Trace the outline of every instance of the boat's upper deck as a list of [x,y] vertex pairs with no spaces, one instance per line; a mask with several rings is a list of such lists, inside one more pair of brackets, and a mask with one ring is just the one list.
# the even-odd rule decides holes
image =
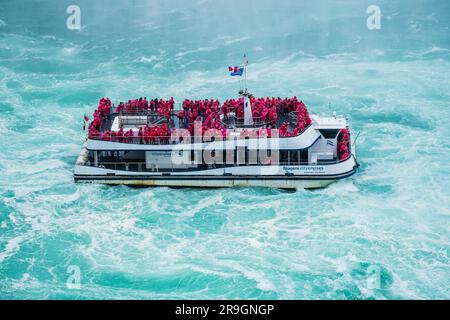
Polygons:
[[[126,143],[157,144],[165,144],[181,142],[187,135],[192,138],[198,135],[203,136],[207,131],[214,132],[215,136],[220,135],[224,138],[244,133],[259,137],[262,135],[269,138],[273,136],[282,137],[292,137],[300,134],[313,123],[317,129],[326,129],[330,128],[339,129],[346,127],[346,119],[342,117],[321,117],[314,115],[310,116],[304,103],[296,98],[249,98],[252,117],[251,124],[244,125],[244,98],[226,100],[222,105],[218,100],[211,99],[201,100],[184,100],[179,110],[174,110],[175,102],[172,98],[168,100],[160,99],[149,100],[145,98],[130,100],[125,104],[121,102],[114,106],[108,98],[102,98],[89,126],[89,138],[93,139]],[[173,139],[175,135],[177,139]]]

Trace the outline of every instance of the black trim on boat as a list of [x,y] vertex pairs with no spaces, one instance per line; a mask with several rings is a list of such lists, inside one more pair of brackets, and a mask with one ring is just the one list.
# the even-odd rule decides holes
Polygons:
[[349,177],[356,172],[357,167],[356,165],[353,169],[345,173],[334,175],[307,176],[297,175],[258,176],[242,175],[229,175],[225,176],[221,175],[172,175],[137,175],[133,176],[127,175],[128,176],[115,175],[114,177],[103,175],[74,175],[75,182],[93,181],[102,180],[109,180],[112,182],[115,180],[123,181],[124,180],[135,180],[139,181],[152,180],[214,180],[285,180],[337,180]]

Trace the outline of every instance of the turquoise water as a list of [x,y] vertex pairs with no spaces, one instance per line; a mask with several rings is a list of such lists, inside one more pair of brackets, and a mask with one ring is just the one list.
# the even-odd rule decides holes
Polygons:
[[[73,1],[0,1],[0,129],[3,135],[0,157],[0,297],[10,299],[194,298],[305,299],[450,299],[450,124],[450,40],[449,36],[450,6],[448,1],[377,1],[382,13],[382,30],[368,30],[366,9],[373,1],[345,1],[345,5],[326,1],[249,1],[239,6],[237,1],[131,1],[119,5],[114,1],[76,1],[81,8],[81,32],[66,29],[66,9]],[[212,190],[153,188],[143,189],[73,184],[73,168],[85,134],[82,130],[83,113],[90,114],[101,96],[108,96],[114,101],[143,96],[190,98],[216,97],[222,100],[236,95],[239,83],[226,75],[227,67],[240,62],[244,51],[250,56],[249,86],[256,96],[300,96],[314,113],[347,115],[354,131],[360,133],[357,150],[361,166],[357,175],[322,190],[289,192],[267,189],[224,189]],[[80,289],[67,286],[71,265],[80,270]],[[370,285],[375,269],[376,285]]]

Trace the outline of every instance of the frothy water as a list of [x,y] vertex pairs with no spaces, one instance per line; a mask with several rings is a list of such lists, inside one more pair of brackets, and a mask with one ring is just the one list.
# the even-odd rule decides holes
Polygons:
[[[80,1],[84,26],[81,31],[65,30],[65,5],[58,1],[28,1],[30,10],[40,10],[55,19],[33,18],[32,12],[18,12],[13,0],[0,3],[0,129],[3,134],[0,164],[0,298],[167,298],[398,299],[450,298],[450,189],[447,184],[450,173],[450,75],[449,4],[436,1],[411,5],[411,1],[380,1],[384,17],[382,30],[370,31],[365,28],[367,1],[349,1],[343,8],[323,1],[312,4],[249,1],[243,8],[254,13],[244,22],[233,16],[238,3],[205,1],[189,4],[179,1],[114,5],[112,1]],[[107,95],[114,101],[135,97],[218,98],[222,100],[236,95],[239,83],[226,75],[228,65],[238,63],[244,50],[250,58],[249,87],[256,96],[299,96],[313,113],[330,114],[334,111],[348,117],[354,132],[361,132],[356,147],[361,167],[356,175],[322,190],[289,192],[270,189],[203,189],[135,188],[73,184],[73,168],[83,140],[82,114],[91,114],[99,98]],[[70,289],[67,285],[69,266],[77,266],[81,273],[81,289]],[[378,276],[376,286],[370,286],[373,269]],[[266,23],[273,17],[283,17],[277,25]]]

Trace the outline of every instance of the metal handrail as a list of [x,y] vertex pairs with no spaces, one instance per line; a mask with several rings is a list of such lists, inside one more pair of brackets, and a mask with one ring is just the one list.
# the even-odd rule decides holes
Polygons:
[[[87,138],[94,140],[100,140],[123,143],[140,144],[141,139],[145,142],[146,138],[150,143],[141,143],[143,144],[153,144],[157,145],[161,144],[164,145],[177,144],[182,143],[171,139],[171,136],[135,136],[131,137],[126,135],[118,136],[109,135],[108,138],[111,140],[105,140],[102,134],[99,136],[92,136]],[[203,136],[190,136],[191,140],[191,143],[196,143],[195,138],[199,139],[202,143],[205,142],[207,143],[212,141],[203,141]],[[311,125],[311,124],[301,132],[296,135],[285,137],[278,136],[278,138],[289,138],[296,137],[304,133]],[[131,140],[131,142],[127,141],[118,141],[120,139],[125,140]],[[275,137],[263,137],[266,139],[271,139]],[[221,141],[227,141],[228,139],[226,138]],[[150,141],[154,139],[158,141]],[[260,137],[254,137],[258,139]],[[113,140],[118,140],[116,141],[111,141]]]

